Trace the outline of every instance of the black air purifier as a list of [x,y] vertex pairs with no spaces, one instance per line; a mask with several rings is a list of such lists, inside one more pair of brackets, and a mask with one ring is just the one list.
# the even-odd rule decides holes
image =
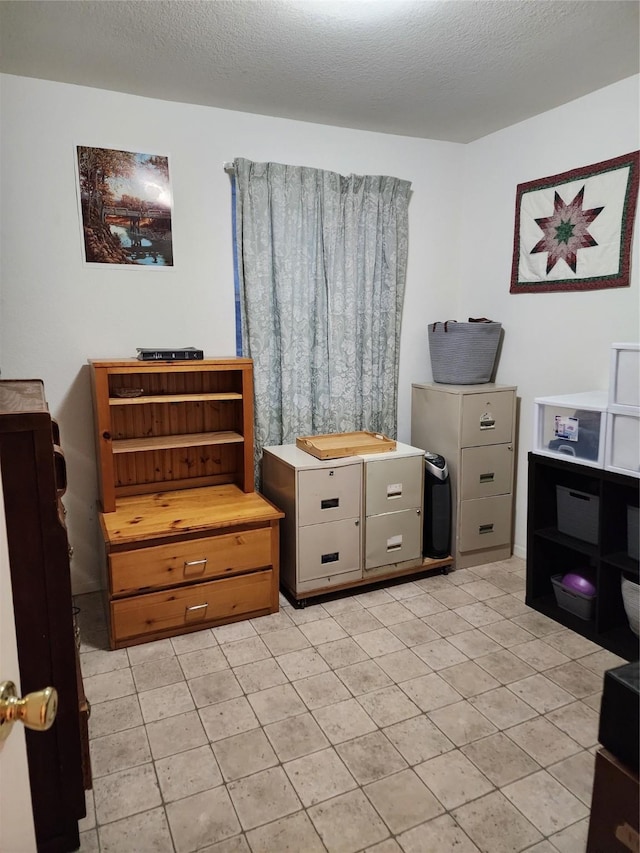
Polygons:
[[423,523],[423,556],[438,559],[450,556],[451,522],[451,495],[450,482],[446,460],[441,456],[431,452],[425,452],[424,502]]

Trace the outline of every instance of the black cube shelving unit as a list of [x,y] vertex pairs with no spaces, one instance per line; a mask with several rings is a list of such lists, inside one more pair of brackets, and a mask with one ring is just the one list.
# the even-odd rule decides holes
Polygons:
[[[639,656],[639,640],[630,629],[624,608],[621,589],[622,574],[638,582],[639,562],[628,555],[627,506],[639,506],[640,481],[634,477],[553,458],[530,452],[528,456],[528,515],[526,604],[627,660],[637,660]],[[558,529],[557,485],[598,497],[597,545],[568,535]],[[558,605],[551,581],[552,576],[578,570],[589,568],[596,580],[597,592],[591,619],[583,619]]]

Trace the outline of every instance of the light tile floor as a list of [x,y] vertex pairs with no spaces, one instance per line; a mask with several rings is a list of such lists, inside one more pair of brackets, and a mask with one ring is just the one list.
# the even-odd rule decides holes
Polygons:
[[84,687],[92,706],[90,725],[93,789],[87,796],[88,815],[81,823],[82,850],[106,853],[357,853],[517,853],[585,853],[603,672],[624,661],[524,605],[524,562],[516,559],[358,593],[296,611],[283,597],[279,614],[110,652],[100,595],[79,596]]

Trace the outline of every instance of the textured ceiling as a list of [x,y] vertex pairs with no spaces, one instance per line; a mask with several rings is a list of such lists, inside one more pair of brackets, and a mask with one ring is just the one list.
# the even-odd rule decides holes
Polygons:
[[639,72],[639,3],[634,0],[418,0],[301,0],[213,0],[61,1],[0,2],[0,71],[150,97],[355,128],[466,143]]

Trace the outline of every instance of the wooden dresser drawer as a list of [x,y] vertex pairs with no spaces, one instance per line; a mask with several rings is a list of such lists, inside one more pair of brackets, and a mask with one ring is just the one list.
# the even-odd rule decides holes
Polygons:
[[147,589],[174,586],[188,582],[235,574],[272,565],[272,530],[271,525],[203,538],[135,550],[112,553],[109,558],[111,586],[111,594],[117,596]]
[[184,631],[201,629],[210,624],[232,621],[236,618],[254,616],[271,612],[272,570],[265,570],[237,577],[228,578],[155,593],[149,593],[111,602],[111,624],[113,635],[114,647],[121,647],[144,638],[160,637],[176,633],[177,629]]

